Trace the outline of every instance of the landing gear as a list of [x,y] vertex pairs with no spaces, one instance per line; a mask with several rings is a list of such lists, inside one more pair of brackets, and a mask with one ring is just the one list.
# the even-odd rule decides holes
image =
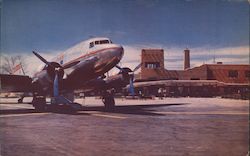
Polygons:
[[33,97],[32,104],[34,106],[35,110],[37,110],[39,112],[43,112],[47,110],[46,102],[46,98],[44,97]]
[[104,104],[106,112],[107,111],[113,111],[115,108],[115,103],[114,98],[112,94],[113,93],[105,92],[103,96],[102,100]]
[[23,100],[25,96],[25,94],[24,94],[18,99],[18,103],[23,103]]

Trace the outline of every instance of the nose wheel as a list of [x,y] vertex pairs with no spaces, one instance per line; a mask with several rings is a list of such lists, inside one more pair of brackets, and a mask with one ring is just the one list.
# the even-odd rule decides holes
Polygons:
[[113,111],[115,108],[115,102],[114,97],[111,93],[107,92],[105,92],[102,98],[103,104],[104,102],[105,110],[108,111]]

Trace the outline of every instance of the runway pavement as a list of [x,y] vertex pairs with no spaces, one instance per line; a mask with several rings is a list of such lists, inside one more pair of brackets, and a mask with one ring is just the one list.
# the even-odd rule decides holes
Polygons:
[[78,99],[75,101],[83,105],[83,110],[75,114],[71,114],[47,112],[37,113],[29,103],[31,98],[25,98],[25,104],[16,104],[17,99],[13,98],[11,99],[1,99],[0,110],[0,124],[1,156],[51,156],[64,155],[68,156],[97,155],[165,155],[199,155],[246,156],[248,152],[249,142],[249,103],[245,100],[237,100],[214,98],[166,98],[162,100],[136,100],[116,99],[117,106],[114,112],[105,112],[101,100],[94,98]]

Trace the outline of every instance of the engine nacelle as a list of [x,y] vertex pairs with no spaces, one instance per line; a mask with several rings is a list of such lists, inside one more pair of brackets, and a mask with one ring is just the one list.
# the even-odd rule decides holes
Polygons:
[[[63,69],[61,69],[61,67],[59,63],[55,62],[51,62],[51,66],[47,66],[47,65],[39,72],[35,74],[33,81],[33,83],[37,92],[42,92],[40,91],[46,92],[51,91],[53,88],[53,84],[55,77],[56,72],[58,72],[59,81],[60,80],[62,80],[64,73]],[[57,70],[59,71],[56,71]],[[59,82],[60,84],[60,81]]]
[[121,71],[116,75],[111,76],[107,78],[106,82],[107,86],[107,88],[121,88],[126,87],[129,83],[131,74],[130,76],[129,74],[131,71],[131,69],[127,68],[123,68],[123,71]]

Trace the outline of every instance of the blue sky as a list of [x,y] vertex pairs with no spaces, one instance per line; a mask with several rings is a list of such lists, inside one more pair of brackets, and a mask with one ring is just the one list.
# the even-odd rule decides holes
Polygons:
[[[145,47],[145,45],[152,45],[158,47],[181,49],[188,47],[191,49],[198,49],[202,47],[206,49],[219,49],[231,47],[248,47],[249,41],[249,2],[242,0],[164,0],[2,0],[1,15],[1,53],[29,53],[34,49],[47,53],[64,50],[83,40],[87,39],[91,36],[104,36],[109,37],[115,42],[130,47]],[[239,54],[237,57],[243,56]]]

